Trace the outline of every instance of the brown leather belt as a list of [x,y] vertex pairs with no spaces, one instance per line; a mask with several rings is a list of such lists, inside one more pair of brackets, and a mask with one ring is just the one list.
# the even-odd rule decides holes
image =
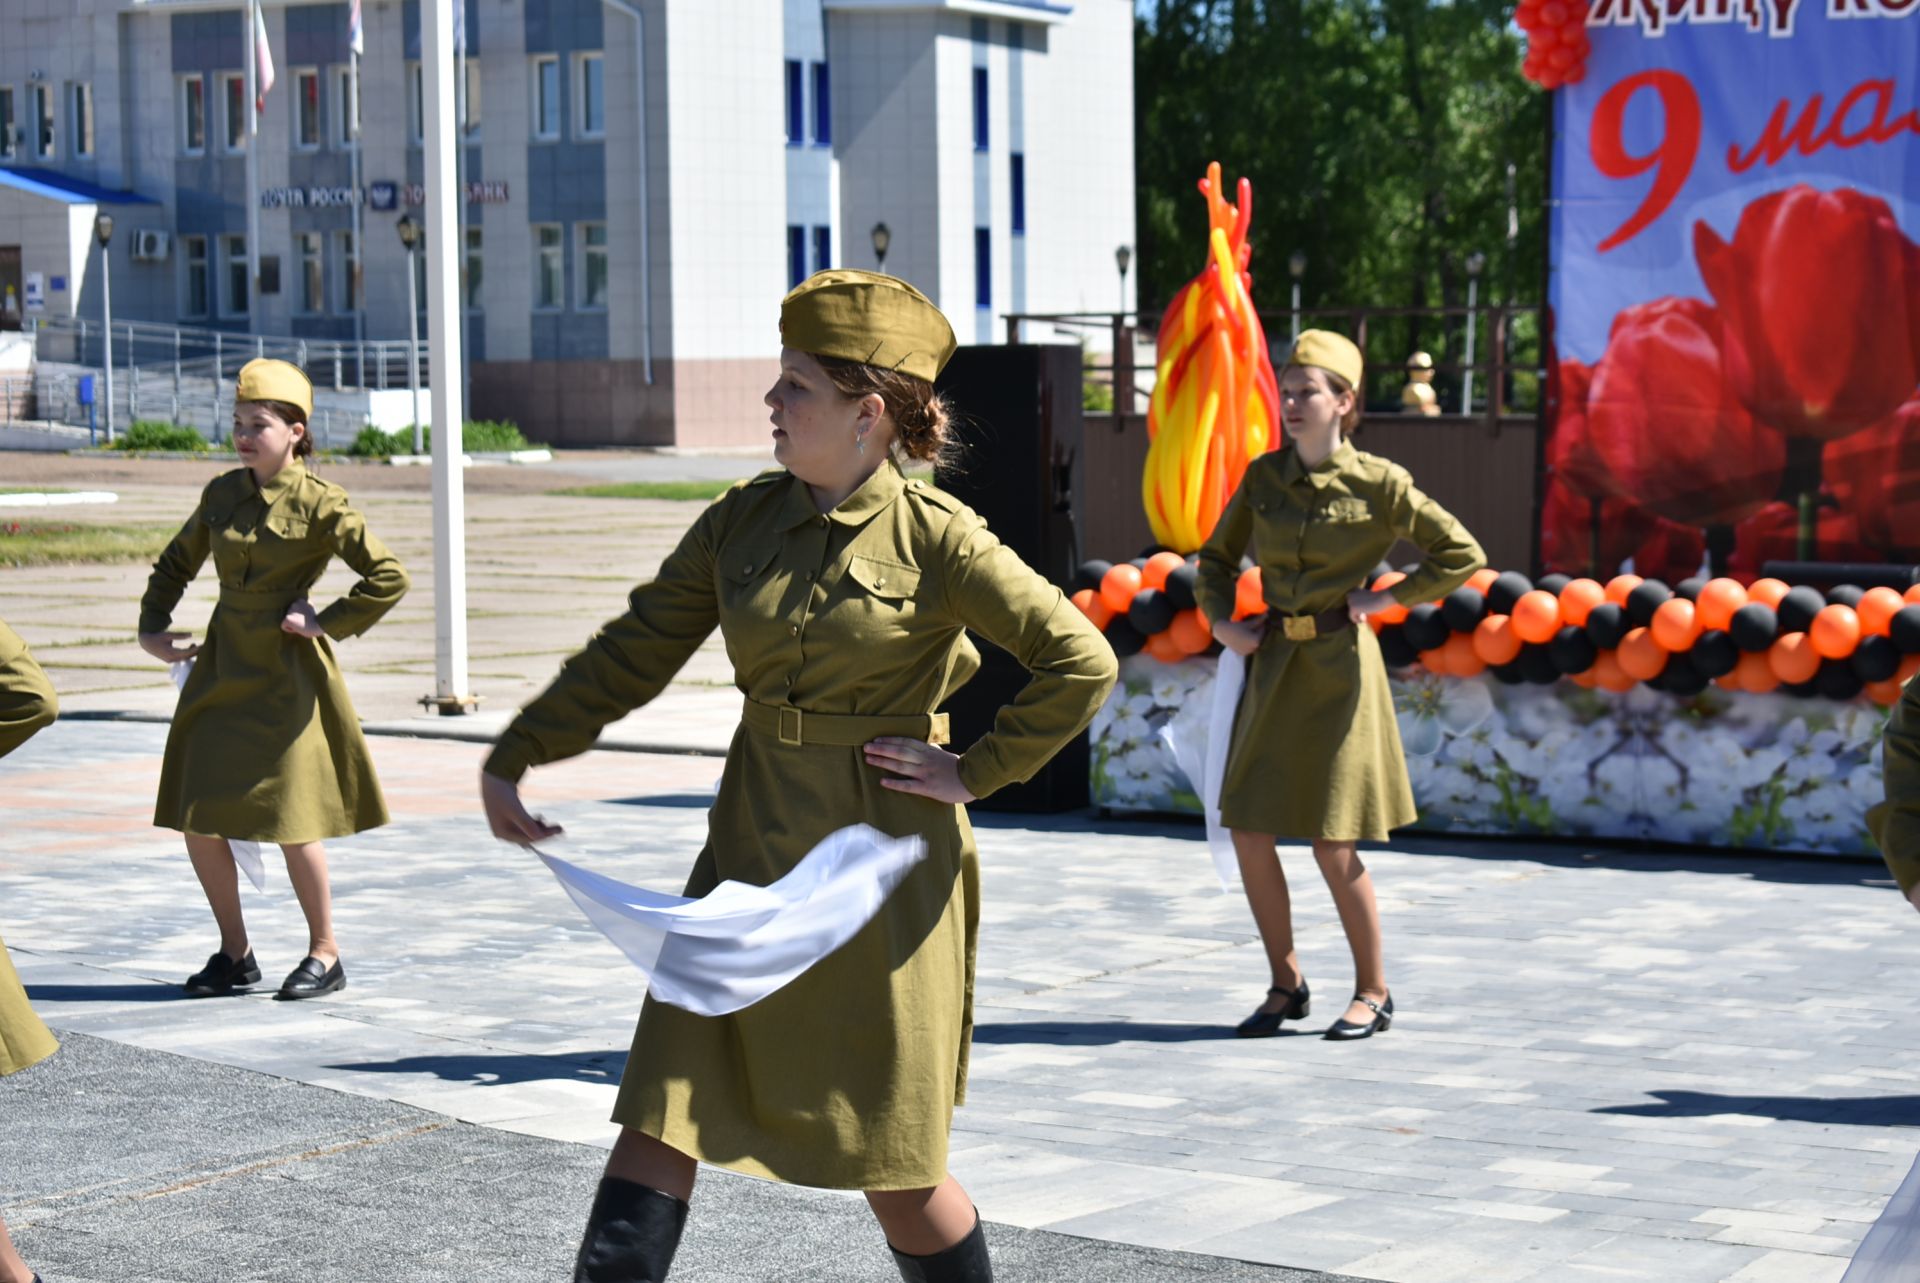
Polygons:
[[1352,626],[1352,618],[1345,604],[1314,615],[1301,615],[1275,611],[1268,611],[1269,624],[1278,626],[1283,636],[1288,640],[1296,642],[1308,641],[1331,634]]
[[938,745],[950,742],[949,718],[945,713],[874,716],[813,713],[788,705],[771,705],[746,699],[743,709],[743,722],[749,729],[776,737],[783,744],[796,747],[809,745],[859,747],[879,737],[905,737]]

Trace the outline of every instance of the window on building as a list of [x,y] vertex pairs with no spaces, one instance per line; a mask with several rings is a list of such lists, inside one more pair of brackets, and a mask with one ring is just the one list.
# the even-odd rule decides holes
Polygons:
[[831,145],[831,103],[829,70],[826,62],[813,62],[812,67],[813,95],[813,140],[816,145]]
[[300,311],[310,314],[322,313],[325,309],[324,239],[320,232],[304,232],[297,234],[295,239],[300,261]]
[[350,66],[337,68],[336,81],[335,146],[344,149],[357,147],[361,132],[361,107],[355,74]]
[[602,138],[605,132],[604,75],[604,56],[598,52],[579,55],[576,70],[576,90],[578,102],[576,136],[586,138]]
[[552,141],[561,137],[562,104],[559,60],[552,56],[537,56],[533,60],[532,93],[532,133],[535,140]]
[[482,134],[482,78],[479,59],[470,57],[466,61],[464,84],[465,98],[463,121],[467,138],[478,141]]
[[464,306],[469,310],[479,311],[482,307],[483,265],[483,242],[482,227],[470,226],[465,231],[465,259]]
[[305,150],[318,149],[321,139],[320,75],[317,69],[302,69],[294,73],[294,143],[297,148]]
[[1026,230],[1024,153],[1013,153],[1010,157],[1010,180],[1009,185],[1011,205],[1011,232],[1016,235],[1023,235]]
[[985,67],[974,67],[972,74],[973,141],[976,152],[989,150],[988,71]]
[[806,228],[802,226],[791,225],[787,226],[789,288],[796,287],[807,278],[806,255],[807,249]]
[[244,150],[246,141],[247,111],[245,77],[238,73],[225,73],[222,77],[222,95],[225,117],[225,150],[233,154]]
[[607,228],[604,223],[594,222],[578,224],[579,239],[578,254],[580,279],[577,294],[579,309],[604,310],[608,305],[609,266]]
[[221,237],[225,287],[222,299],[222,311],[225,316],[239,317],[248,315],[250,298],[247,241],[245,235],[227,235]]
[[180,239],[183,280],[183,293],[181,313],[186,318],[205,318],[209,312],[209,287],[208,242],[204,235],[184,235]]
[[31,89],[34,116],[33,127],[34,156],[39,159],[51,159],[56,155],[57,145],[53,89],[48,84],[34,84]]
[[564,246],[561,226],[554,224],[537,224],[532,227],[535,252],[534,305],[536,309],[554,310],[564,307]]
[[358,311],[361,305],[361,290],[362,280],[359,257],[354,231],[350,228],[334,231],[336,275],[334,295],[342,312],[349,314]]
[[15,157],[17,149],[15,144],[16,112],[14,90],[9,87],[0,87],[0,160],[9,160]]
[[992,307],[991,234],[989,228],[975,228],[975,249],[976,307],[984,309]]
[[205,90],[205,80],[200,74],[179,77],[179,111],[178,122],[181,150],[185,155],[197,156],[205,153],[207,129]]
[[94,122],[92,86],[90,82],[75,82],[68,85],[68,98],[70,109],[70,154],[76,158],[91,157],[94,153]]
[[802,145],[805,140],[804,69],[802,61],[790,59],[785,61],[786,93],[786,137],[789,145]]
[[405,75],[407,88],[408,140],[414,146],[422,145],[424,140],[424,75],[422,65],[417,61],[408,61],[405,66]]
[[814,226],[812,230],[813,258],[813,268],[815,272],[827,270],[831,267],[831,232],[827,226]]

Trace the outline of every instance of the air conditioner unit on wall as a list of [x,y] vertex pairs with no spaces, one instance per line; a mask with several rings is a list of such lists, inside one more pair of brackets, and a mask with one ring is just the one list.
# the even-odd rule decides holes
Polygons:
[[170,237],[168,231],[157,229],[138,229],[135,234],[133,256],[135,260],[146,261],[156,261],[163,260],[168,256]]

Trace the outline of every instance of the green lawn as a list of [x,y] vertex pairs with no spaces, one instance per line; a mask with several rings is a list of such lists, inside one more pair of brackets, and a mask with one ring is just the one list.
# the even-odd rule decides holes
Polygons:
[[720,481],[636,482],[566,488],[549,492],[557,495],[591,497],[695,501],[711,501],[726,492],[735,482]]
[[150,560],[157,556],[177,529],[164,525],[110,525],[80,524],[41,520],[0,520],[0,567]]

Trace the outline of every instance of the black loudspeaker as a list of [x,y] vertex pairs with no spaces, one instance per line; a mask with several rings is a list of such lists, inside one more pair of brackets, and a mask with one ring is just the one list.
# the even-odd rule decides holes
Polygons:
[[[1079,561],[1080,514],[1085,497],[1081,348],[1067,345],[962,346],[935,383],[954,413],[954,450],[935,475],[936,484],[974,509],[1004,544],[1064,592]],[[983,660],[979,673],[947,702],[956,753],[989,732],[998,710],[1014,701],[1029,676],[1010,654],[975,636]],[[1046,814],[1083,807],[1088,804],[1089,742],[1084,732],[1060,751],[1031,781],[1006,788],[975,805],[978,810]]]

